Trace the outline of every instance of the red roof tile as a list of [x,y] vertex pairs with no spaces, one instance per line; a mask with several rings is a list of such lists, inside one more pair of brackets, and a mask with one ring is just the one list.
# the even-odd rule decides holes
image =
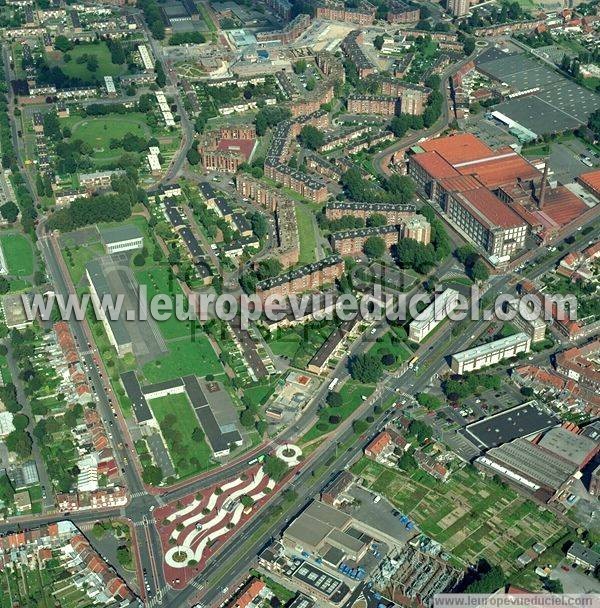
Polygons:
[[374,438],[369,445],[365,448],[365,452],[373,455],[378,456],[382,451],[392,440],[390,435],[386,430]]
[[235,608],[246,608],[259,594],[266,586],[264,582],[259,579],[253,579],[244,589],[240,595],[231,603],[231,606],[235,606]]
[[472,175],[458,175],[456,176],[450,177],[439,180],[440,185],[445,191],[452,192],[460,192],[474,189],[480,187],[480,183]]
[[585,186],[589,188],[592,192],[600,194],[600,169],[596,169],[596,170],[584,173],[579,176],[578,180]]
[[484,158],[494,154],[493,150],[489,147],[481,140],[471,133],[459,133],[454,135],[434,139],[421,143],[419,146],[427,152],[435,151],[449,163],[453,164],[471,161]]
[[583,213],[588,209],[587,205],[578,197],[572,192],[564,186],[559,186],[556,188],[547,190],[543,211],[547,215],[560,226],[565,226]]
[[482,217],[488,220],[491,225],[505,228],[515,227],[523,225],[524,221],[511,209],[490,191],[485,188],[481,187],[476,189],[464,192],[459,195],[468,201],[470,207],[475,209]]
[[225,139],[223,139],[217,144],[217,148],[222,151],[240,152],[247,160],[250,156],[254,147],[254,140]]
[[484,160],[466,165],[454,166],[461,174],[470,175],[475,175],[481,183],[489,188],[495,188],[504,184],[510,184],[515,182],[519,179],[523,181],[538,178],[542,175],[536,168],[515,152],[511,150],[512,151],[508,152],[494,154]]
[[429,175],[435,179],[447,178],[460,175],[457,171],[436,152],[427,152],[414,155],[414,161],[422,167]]

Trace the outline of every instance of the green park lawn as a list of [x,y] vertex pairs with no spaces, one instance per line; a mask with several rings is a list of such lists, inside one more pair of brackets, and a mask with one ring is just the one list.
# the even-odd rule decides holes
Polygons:
[[310,208],[302,203],[295,204],[300,244],[299,264],[308,264],[316,261],[316,237],[314,221],[313,220],[314,216]]
[[[60,57],[57,63],[66,75],[74,78],[78,78],[86,82],[94,82],[102,80],[104,76],[118,76],[122,74],[126,71],[126,65],[112,64],[111,55],[106,42],[92,42],[79,44],[68,53],[72,59],[66,63],[64,59],[64,54],[60,53]],[[96,56],[98,61],[98,69],[92,72],[87,68],[86,63],[77,63],[77,59],[85,54]]]
[[389,366],[389,369],[394,369],[412,356],[412,352],[403,342],[396,338],[393,328],[392,328],[381,337],[381,341],[375,342],[368,352],[381,358],[386,354],[392,354],[395,358],[395,362]]
[[0,235],[0,243],[8,269],[9,274],[18,277],[26,277],[33,274],[34,260],[34,256],[32,247],[28,237],[20,234],[13,233]]
[[275,382],[268,383],[264,383],[255,385],[244,389],[244,397],[249,403],[258,407],[266,402],[275,389]]
[[[159,425],[168,450],[179,477],[184,477],[209,468],[213,465],[211,459],[212,453],[205,439],[198,440],[197,437],[191,437],[194,433],[203,435],[198,420],[186,395],[181,393],[151,400],[149,404]],[[165,422],[165,418],[171,413],[175,415],[176,421],[171,427]]]
[[87,263],[105,254],[104,246],[98,241],[93,243],[88,243],[75,247],[63,248],[63,256],[68,267],[74,284],[77,287],[85,275],[85,271]]
[[277,330],[269,339],[269,346],[274,354],[283,357],[287,357],[291,365],[302,369],[318,350],[332,332],[334,328],[333,322],[316,322],[291,328]]
[[338,407],[328,406],[319,411],[319,421],[301,438],[301,443],[306,443],[334,430],[337,425],[329,422],[329,417],[333,415],[339,416],[341,420],[344,420],[352,414],[363,401],[363,397],[368,397],[375,389],[374,385],[365,385],[353,380],[348,380],[343,386],[339,392],[342,398],[342,405]]
[[188,338],[168,342],[169,353],[162,358],[144,365],[143,372],[149,382],[159,382],[190,374],[203,377],[209,374],[216,375],[223,373],[223,368],[208,339],[205,335],[200,334],[192,341]]
[[110,148],[111,139],[120,139],[129,134],[148,139],[152,138],[152,129],[147,125],[143,114],[135,112],[123,115],[119,114],[114,114],[98,117],[72,117],[63,122],[71,129],[71,141],[79,139],[89,144],[93,149],[92,159],[98,161],[116,160],[124,153],[123,148]]

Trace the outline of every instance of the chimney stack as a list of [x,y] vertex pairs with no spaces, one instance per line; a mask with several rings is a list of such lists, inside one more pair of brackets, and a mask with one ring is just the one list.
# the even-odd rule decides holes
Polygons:
[[541,211],[544,206],[547,183],[548,166],[548,162],[546,162],[544,168],[540,189],[538,200],[538,206]]

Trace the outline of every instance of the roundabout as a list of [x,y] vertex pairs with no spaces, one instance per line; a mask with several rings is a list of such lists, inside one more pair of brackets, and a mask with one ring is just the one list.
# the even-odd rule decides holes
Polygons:
[[290,468],[296,466],[301,462],[302,450],[297,446],[293,444],[285,444],[278,447],[275,453],[276,457],[285,462]]

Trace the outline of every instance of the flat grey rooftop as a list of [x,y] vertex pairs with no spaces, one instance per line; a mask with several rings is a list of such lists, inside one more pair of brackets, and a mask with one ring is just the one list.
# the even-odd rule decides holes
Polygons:
[[538,405],[536,401],[530,401],[468,425],[460,432],[479,449],[489,449],[512,441],[517,438],[526,437],[546,430],[557,425],[559,421],[555,415]]
[[557,132],[575,128],[581,124],[586,123],[589,115],[600,106],[600,96],[568,79],[548,65],[524,53],[503,53],[497,49],[492,49],[477,60],[477,68],[492,77],[509,85],[513,91],[525,92],[534,89],[539,89],[535,94],[506,101],[494,108],[537,134]]
[[137,226],[130,224],[126,224],[124,225],[101,229],[100,232],[103,242],[107,244],[136,239],[143,236],[140,230]]

